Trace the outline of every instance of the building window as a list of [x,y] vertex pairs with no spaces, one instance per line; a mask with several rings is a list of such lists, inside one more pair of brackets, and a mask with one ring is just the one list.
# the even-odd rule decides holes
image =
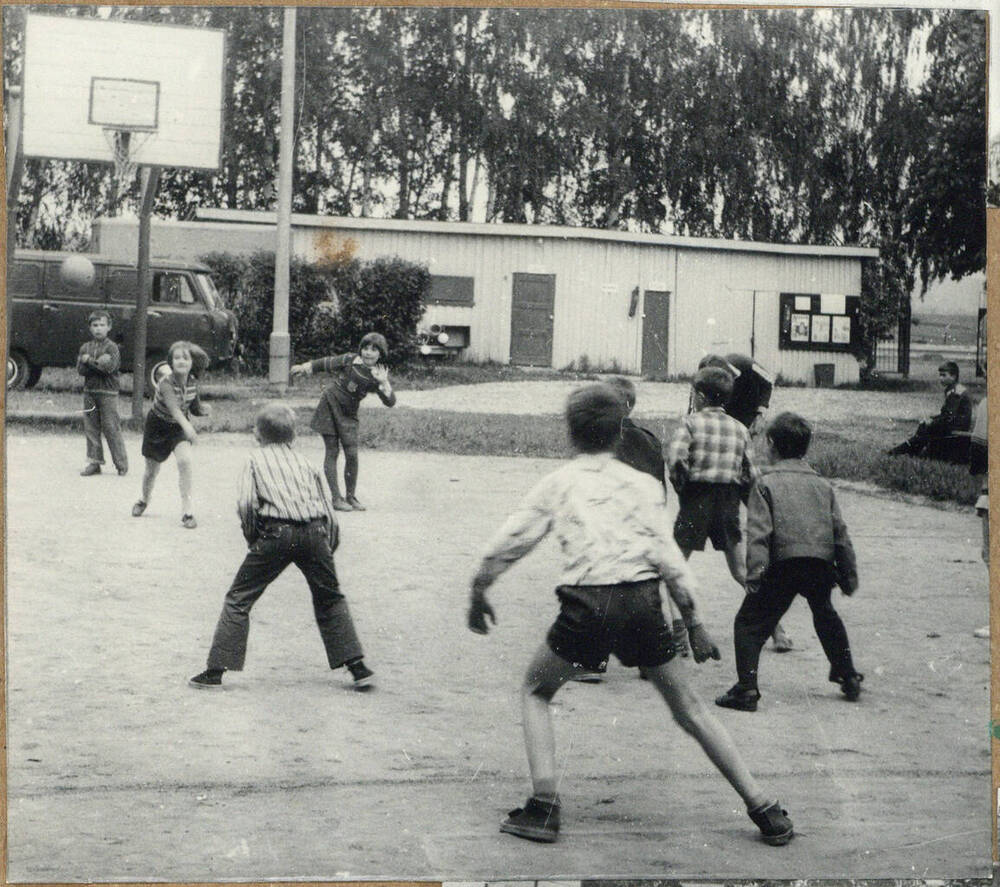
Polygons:
[[455,305],[472,306],[474,302],[474,277],[440,275],[432,275],[429,295],[427,301],[430,304]]
[[858,318],[859,296],[848,296],[841,294],[816,294],[780,293],[780,318],[779,345],[781,349],[856,352],[860,337]]

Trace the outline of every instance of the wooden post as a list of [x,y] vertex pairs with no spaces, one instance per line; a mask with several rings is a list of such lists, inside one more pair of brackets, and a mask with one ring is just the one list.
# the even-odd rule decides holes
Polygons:
[[152,207],[160,173],[160,166],[143,167],[141,173],[142,191],[139,218],[139,237],[137,267],[137,300],[134,324],[132,417],[137,423],[143,420],[143,399],[146,377],[147,313],[152,284],[150,269],[150,227]]

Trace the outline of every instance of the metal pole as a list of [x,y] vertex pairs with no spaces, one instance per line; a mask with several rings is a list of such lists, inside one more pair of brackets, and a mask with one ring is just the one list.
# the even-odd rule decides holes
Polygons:
[[142,191],[139,218],[139,238],[137,268],[137,301],[134,322],[134,337],[132,367],[133,379],[132,402],[132,417],[137,423],[143,420],[143,398],[146,376],[147,316],[152,284],[150,269],[150,235],[152,207],[160,173],[160,166],[142,167],[141,175]]
[[292,196],[294,156],[294,98],[296,9],[290,6],[284,8],[283,43],[277,213],[277,239],[275,261],[275,281],[273,327],[269,343],[269,385],[284,394],[288,382],[290,363],[290,336],[288,332],[290,259],[290,223]]
[[[21,148],[21,138],[22,108],[20,86],[10,86],[7,97],[8,131],[5,148],[6,156],[6,206],[7,210],[6,247],[5,259],[6,265],[6,279],[9,284],[16,244],[17,218],[17,205],[23,168],[23,156]],[[6,312],[9,324],[10,311]]]

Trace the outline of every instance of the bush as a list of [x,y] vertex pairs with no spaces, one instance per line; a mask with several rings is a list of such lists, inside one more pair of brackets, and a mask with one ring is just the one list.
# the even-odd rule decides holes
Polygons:
[[[290,264],[288,327],[295,359],[305,359],[354,350],[365,332],[377,331],[385,335],[390,347],[390,363],[397,364],[416,354],[416,327],[424,311],[424,300],[431,284],[428,268],[396,258],[363,262],[340,254],[318,264],[293,258]],[[275,253],[261,250],[247,258],[219,252],[204,255],[200,259],[212,269],[218,287],[237,316],[244,361],[252,372],[266,372],[269,359],[269,341],[273,324]]]

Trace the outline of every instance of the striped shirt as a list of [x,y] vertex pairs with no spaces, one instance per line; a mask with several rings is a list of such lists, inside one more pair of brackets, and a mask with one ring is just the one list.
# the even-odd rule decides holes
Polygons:
[[674,434],[669,447],[668,463],[671,481],[675,482],[692,481],[749,486],[758,474],[748,455],[749,433],[746,427],[726,413],[722,407],[707,407],[684,416]]
[[564,558],[561,585],[598,585],[635,582],[659,577],[693,595],[695,582],[687,564],[676,545],[665,505],[665,488],[655,480],[615,459],[611,453],[580,454],[538,482],[490,541],[481,569],[494,579],[527,554],[551,531],[555,534]]
[[196,383],[189,373],[184,386],[175,378],[175,374],[171,373],[161,379],[156,390],[151,410],[159,417],[165,421],[172,422],[176,421],[170,409],[171,405],[176,406],[186,416],[203,414]]
[[256,523],[258,518],[271,518],[304,523],[319,518],[326,518],[332,548],[336,537],[337,523],[326,479],[289,444],[266,444],[251,452],[239,481],[237,508],[245,538],[251,539],[256,536]]

